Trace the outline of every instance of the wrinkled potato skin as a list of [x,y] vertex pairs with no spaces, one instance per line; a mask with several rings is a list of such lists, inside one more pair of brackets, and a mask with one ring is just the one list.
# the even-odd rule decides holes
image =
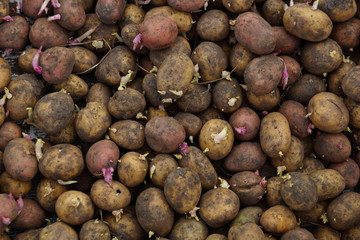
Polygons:
[[[320,10],[312,10],[308,4],[300,3],[288,8],[284,13],[283,18],[283,23],[286,30],[293,35],[302,39],[312,42],[316,42],[324,40],[330,36],[333,26],[333,24],[330,18],[327,14]],[[294,22],[296,23],[294,26]]]
[[11,68],[9,64],[1,57],[0,58],[0,90],[3,91],[4,87],[5,87],[9,84],[11,77]]
[[83,47],[79,46],[73,46],[68,49],[72,50],[75,56],[75,62],[73,68],[73,73],[78,73],[83,72],[88,70],[96,64],[97,64],[98,60],[96,54],[91,51]]

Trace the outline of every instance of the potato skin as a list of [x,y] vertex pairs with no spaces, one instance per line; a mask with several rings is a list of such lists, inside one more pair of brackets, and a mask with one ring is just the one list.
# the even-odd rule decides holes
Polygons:
[[200,220],[201,221],[198,221],[194,219],[188,219],[184,217],[181,217],[176,221],[170,234],[169,238],[173,240],[192,239],[204,239],[207,237],[208,233],[208,228],[204,222]]
[[155,236],[164,236],[168,234],[171,230],[173,226],[174,222],[174,212],[168,204],[165,197],[163,191],[157,188],[151,187],[141,192],[136,201],[135,209],[136,211],[136,215],[141,226],[146,232],[150,231],[154,232]]
[[84,223],[81,227],[79,234],[79,239],[83,240],[87,239],[94,240],[109,240],[111,239],[111,235],[110,230],[107,224],[104,222],[98,219],[93,219]]
[[346,158],[350,157],[351,151],[351,145],[350,141],[345,134],[341,133],[327,133],[319,132],[320,134],[315,137],[313,143],[314,152],[318,157],[318,158],[326,161],[332,163],[339,163],[345,161]]
[[171,154],[157,154],[152,160],[149,165],[150,173],[150,178],[153,184],[159,188],[163,188],[167,175],[171,173],[172,171],[176,170],[178,166],[178,163]]
[[112,94],[112,90],[106,85],[102,83],[95,83],[95,84],[91,86],[88,92],[86,99],[86,103],[93,102],[99,102],[107,106],[108,103]]
[[[20,209],[19,208],[15,199],[13,199],[9,198],[8,194],[2,193],[0,195],[0,201],[1,205],[0,214],[2,216],[10,219],[10,221],[14,220],[17,216]],[[0,225],[0,233],[3,233],[4,231],[7,226],[1,220]]]
[[258,55],[262,55],[271,53],[274,49],[276,44],[276,38],[269,23],[259,15],[253,12],[246,12],[240,14],[236,19],[235,28],[234,30],[237,41],[242,45],[247,48],[252,52]]
[[119,121],[114,123],[110,126],[109,131],[109,135],[110,139],[114,141],[118,146],[129,150],[136,150],[140,148],[144,145],[145,141],[145,137],[144,126],[140,123],[134,120],[121,120]]
[[297,220],[295,214],[287,207],[283,205],[276,205],[264,211],[264,212],[260,219],[260,223],[264,230],[268,233],[272,234],[276,236],[279,236],[288,231],[296,228],[297,226]]
[[322,169],[324,170],[319,170],[312,173],[310,175],[316,186],[319,199],[319,201],[321,201],[334,198],[340,194],[345,188],[345,180],[340,173],[335,170],[331,169]]
[[17,180],[13,178],[12,178],[6,171],[1,173],[0,178],[0,192],[11,194],[16,198],[20,198],[19,197],[29,193],[31,190],[32,186],[32,182],[30,181],[25,182]]
[[39,182],[36,189],[36,197],[38,202],[42,208],[51,213],[55,213],[55,207],[56,201],[58,198],[62,193],[67,191],[67,187],[64,185],[59,184],[57,181],[46,178],[42,178]]
[[252,52],[243,46],[241,44],[237,43],[232,48],[229,55],[229,64],[232,69],[234,69],[234,73],[239,76],[242,77],[244,76],[244,72],[248,63],[252,60],[255,56]]
[[147,174],[148,167],[148,163],[144,155],[139,154],[141,153],[130,151],[125,154],[120,158],[117,169],[117,173],[119,178],[119,181],[123,184],[128,187],[135,187],[143,183]]
[[214,106],[218,109],[223,112],[230,113],[236,111],[241,105],[243,101],[243,94],[242,89],[240,85],[237,81],[233,80],[232,81],[226,80],[219,80],[215,85],[213,89],[212,96]]
[[204,6],[205,2],[204,0],[189,0],[191,1],[185,0],[168,0],[167,3],[167,4],[175,9],[182,11],[188,12],[192,12],[199,9]]
[[242,225],[236,225],[230,228],[229,232],[228,233],[228,240],[238,240],[257,239],[265,239],[265,236],[263,232],[259,226],[257,224],[253,223],[246,223]]
[[229,34],[230,30],[229,17],[224,11],[216,9],[206,11],[204,14],[203,13],[197,22],[196,29],[196,31],[202,39],[209,41],[217,42],[220,41],[224,40]]
[[83,98],[87,95],[88,91],[88,86],[85,80],[81,78],[74,74],[70,74],[65,81],[62,82],[58,84],[54,84],[52,88],[56,91],[60,91],[63,89],[75,100],[73,101],[77,101]]
[[343,78],[342,82],[341,83],[342,88],[345,94],[345,95],[349,97],[355,101],[359,102],[360,101],[360,97],[359,96],[360,92],[357,90],[358,86],[358,82],[356,81],[357,77],[360,72],[360,66],[356,66],[352,68],[351,68]]
[[312,42],[316,42],[324,40],[330,36],[333,27],[333,23],[328,15],[319,9],[315,10],[311,9],[311,6],[305,3],[300,3],[290,7],[284,12],[283,19],[283,23],[286,30],[291,34],[302,39]]
[[60,26],[70,31],[75,31],[79,29],[85,24],[86,16],[85,11],[82,5],[82,0],[59,0],[60,6],[59,8],[55,8],[54,10],[54,14],[60,14],[62,18],[58,21],[57,21]]
[[113,24],[120,20],[124,11],[126,3],[125,0],[108,1],[106,0],[98,0],[95,9],[96,14],[101,21],[106,24]]
[[338,171],[345,180],[345,188],[348,189],[354,188],[358,184],[360,175],[359,165],[352,159],[351,158],[347,158],[344,162],[340,163],[335,163],[329,165],[329,168]]
[[14,21],[6,22],[2,23],[0,26],[0,49],[12,48],[15,51],[21,50],[21,49],[25,48],[26,44],[27,44],[29,32],[30,28],[28,23],[24,17],[20,16],[12,16],[12,17]]
[[278,111],[285,116],[289,123],[289,128],[290,126],[291,133],[297,137],[302,138],[306,137],[310,134],[308,131],[308,127],[310,122],[308,118],[305,117],[307,113],[307,112],[304,106],[300,103],[296,101],[292,100],[287,100],[282,102]]
[[62,222],[55,222],[43,228],[40,232],[39,236],[39,240],[78,240],[78,235],[76,231],[71,227],[67,224]]
[[325,12],[330,18],[332,21],[337,22],[343,22],[348,20],[353,17],[356,13],[357,9],[356,1],[354,0],[335,1],[333,0],[320,0],[319,3],[318,8]]
[[11,77],[11,68],[8,62],[6,62],[1,56],[0,58],[0,67],[1,71],[0,76],[0,90],[3,91],[4,87],[5,87],[9,84]]
[[[260,119],[256,112],[252,109],[248,107],[241,107],[231,114],[229,119],[229,123],[232,127],[234,131],[235,138],[241,141],[248,141],[253,139],[258,135],[260,127]],[[245,128],[246,132],[241,131],[240,133],[235,129],[237,128]]]
[[188,88],[186,93],[179,99],[176,101],[176,105],[184,112],[197,113],[201,112],[205,110],[210,106],[212,98],[211,93],[208,88],[204,85],[196,84],[191,83]]
[[73,68],[73,73],[78,73],[83,72],[88,70],[95,65],[98,61],[97,56],[91,51],[83,47],[77,46],[73,46],[69,48],[69,49],[74,52],[75,58],[75,62]]
[[38,228],[42,226],[43,222],[45,221],[46,213],[35,200],[25,198],[23,201],[24,204],[22,209],[18,216],[16,218],[11,224],[11,228],[14,229],[19,229],[21,230]]

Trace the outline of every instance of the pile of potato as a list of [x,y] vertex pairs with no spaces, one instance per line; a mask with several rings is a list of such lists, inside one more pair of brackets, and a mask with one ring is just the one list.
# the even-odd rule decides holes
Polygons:
[[[32,240],[115,239],[122,240],[163,239],[180,240],[265,240],[360,239],[360,195],[359,191],[360,135],[360,0],[128,0],[24,0],[20,1],[0,0],[0,90],[3,94],[0,103],[0,239]],[[8,62],[9,56],[17,56],[15,65]]]

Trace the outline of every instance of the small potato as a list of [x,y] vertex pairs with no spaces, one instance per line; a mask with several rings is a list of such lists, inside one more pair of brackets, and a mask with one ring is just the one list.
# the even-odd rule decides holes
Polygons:
[[345,188],[348,189],[354,188],[358,184],[360,175],[359,165],[352,159],[351,158],[347,158],[346,160],[340,163],[333,163],[329,165],[329,168],[338,171],[343,177],[345,181]]
[[30,192],[32,187],[32,183],[31,181],[27,181],[27,182],[17,180],[13,178],[5,171],[6,172],[1,173],[0,178],[0,192],[9,194],[11,193],[15,198],[19,198],[19,197],[29,193]]
[[278,176],[274,176],[267,180],[267,184],[266,186],[267,190],[267,194],[265,196],[267,204],[271,207],[277,205],[285,205],[285,203],[283,199],[282,198],[280,190],[283,182],[282,178]]
[[112,90],[106,85],[102,83],[95,83],[95,84],[91,86],[88,92],[86,99],[86,103],[93,102],[98,102],[102,103],[106,106],[108,103],[112,94]]
[[142,228],[147,232],[152,231],[155,236],[164,236],[168,234],[171,230],[173,226],[174,220],[174,213],[172,209],[168,204],[165,197],[163,191],[157,188],[151,187],[141,192],[136,201],[135,209],[137,218]]
[[111,116],[106,107],[103,103],[97,102],[90,102],[86,104],[85,108],[81,109],[77,114],[75,120],[75,129],[77,134],[80,138],[82,140],[90,143],[95,142],[103,138],[107,130],[111,124]]
[[205,110],[210,106],[212,99],[211,92],[208,90],[211,88],[204,86],[206,85],[195,84],[191,83],[188,87],[188,88],[186,92],[181,98],[176,101],[176,105],[184,112],[197,113],[201,112]]
[[328,92],[322,92],[313,96],[310,100],[308,106],[308,111],[311,122],[315,125],[315,127],[323,131],[330,133],[339,133],[345,130],[349,123],[349,112],[344,103],[338,96],[332,93]]
[[18,205],[14,198],[9,197],[9,195],[4,193],[1,193],[0,196],[0,203],[2,207],[1,206],[0,213],[1,217],[2,215],[2,220],[0,223],[0,234],[4,232],[5,228],[16,218],[21,210]]
[[278,88],[275,88],[274,90],[266,94],[257,96],[253,92],[249,91],[246,92],[246,96],[249,104],[252,108],[253,109],[259,111],[269,111],[273,110],[279,106],[280,102],[280,92]]
[[337,197],[330,202],[327,209],[327,218],[329,222],[330,226],[336,230],[346,230],[356,226],[360,223],[360,194],[355,192],[346,192]]
[[243,141],[248,141],[254,139],[258,134],[260,126],[260,119],[256,112],[252,109],[248,107],[241,107],[232,113],[229,119],[229,123],[232,127],[234,131],[235,137],[237,139]]
[[35,73],[35,71],[32,65],[32,61],[38,49],[34,48],[30,48],[25,50],[20,54],[20,55],[18,59],[18,64],[21,70],[28,73]]
[[219,80],[215,85],[213,89],[212,96],[214,106],[222,112],[231,113],[237,110],[241,105],[243,101],[243,96],[242,89],[239,83],[235,80],[230,81],[228,80]]
[[[229,189],[220,187],[218,188],[212,189],[208,191],[202,195],[200,200],[199,207],[200,207],[199,214],[202,220],[204,220],[210,227],[215,228],[221,227],[232,221],[235,218],[239,211],[240,205],[240,201],[238,196],[234,192]],[[218,211],[214,211],[215,208]]]
[[177,169],[178,165],[177,161],[169,154],[157,154],[151,161],[149,167],[150,178],[153,184],[161,188],[163,188],[165,183],[166,177],[173,171]]
[[87,95],[88,91],[88,86],[86,82],[81,78],[76,75],[72,74],[70,74],[65,81],[62,82],[58,84],[54,84],[53,86],[53,90],[55,91],[59,91],[63,89],[75,100],[73,101],[77,101],[83,98]]
[[111,235],[110,230],[107,224],[104,222],[98,219],[93,219],[84,223],[81,227],[79,234],[79,239],[82,240],[88,239],[95,240],[109,240],[111,239]]
[[250,207],[246,207],[240,210],[236,217],[231,223],[230,228],[233,226],[237,225],[241,225],[247,223],[254,223],[259,225],[260,221],[260,218],[263,212],[262,208],[257,206],[248,206]]
[[261,122],[259,136],[260,134],[260,142],[262,149],[266,155],[273,158],[277,157],[282,156],[289,150],[291,143],[291,133],[288,121],[281,113],[277,112],[272,112],[267,115],[263,118]]
[[98,63],[98,59],[96,55],[91,51],[83,47],[79,46],[73,46],[69,48],[74,53],[75,57],[75,62],[73,68],[73,73],[79,73],[84,72],[90,70],[94,65]]
[[55,211],[58,217],[64,222],[73,225],[80,225],[84,223],[92,218],[94,214],[94,207],[92,202],[90,198],[87,194],[74,190],[70,190],[72,191],[67,191],[61,194],[57,200],[55,206]]
[[316,186],[319,199],[319,201],[321,201],[334,198],[340,194],[345,188],[345,180],[340,173],[335,170],[331,169],[322,169],[324,170],[319,170],[314,172],[309,175],[312,179]]
[[360,42],[359,35],[360,37],[360,31],[359,27],[358,27],[360,23],[359,19],[354,17],[355,18],[352,18],[347,21],[340,23],[335,23],[334,26],[333,30],[330,37],[336,41],[340,46],[343,50],[348,50],[350,51],[355,48],[359,46]]
[[78,176],[83,170],[85,165],[82,153],[80,149],[74,145],[70,144],[57,144],[47,149],[40,160],[39,165],[39,169],[42,174],[46,177],[55,180],[60,180],[67,181],[72,180]]
[[313,236],[318,240],[341,240],[340,235],[340,233],[332,228],[327,226],[317,226],[312,232]]
[[145,128],[145,134],[146,142],[150,147],[152,149],[159,153],[169,153],[173,152],[177,150],[180,143],[182,143],[185,139],[186,135],[184,127],[173,118],[165,116],[160,116],[162,117],[157,117],[153,118],[146,123]]
[[325,13],[319,9],[313,10],[311,6],[305,3],[299,3],[301,4],[296,4],[290,7],[284,12],[283,19],[283,23],[286,30],[291,34],[301,39],[308,40],[306,41],[316,42],[324,40],[330,36],[333,26],[332,22],[329,16]]
[[244,72],[248,64],[255,56],[253,53],[243,46],[241,44],[237,43],[232,48],[229,55],[229,64],[232,69],[234,69],[234,73],[240,77],[244,77]]
[[318,8],[325,12],[330,18],[332,21],[337,22],[343,22],[348,20],[354,16],[357,10],[356,0],[345,0],[340,2],[331,0],[320,0],[319,3]]
[[3,91],[5,86],[6,87],[9,83],[11,78],[11,68],[8,62],[6,61],[1,57],[0,58],[0,68],[2,69],[0,75],[0,90]]
[[301,60],[304,67],[307,71],[313,74],[318,75],[325,73],[331,72],[335,70],[339,67],[342,62],[342,58],[343,54],[341,47],[339,46],[337,42],[331,39],[327,39],[320,42],[313,43],[307,42],[301,49]]
[[200,132],[199,139],[200,147],[202,151],[204,151],[205,155],[212,160],[219,160],[223,158],[229,154],[233,146],[234,140],[234,133],[231,126],[227,121],[219,119],[213,119],[206,122],[203,126]]
[[197,137],[199,134],[202,127],[202,122],[200,118],[195,115],[191,113],[185,112],[178,112],[174,117],[184,128],[186,132],[186,136],[192,141],[193,137]]
[[106,24],[114,24],[121,19],[126,4],[126,0],[112,1],[102,0],[98,0],[95,7],[95,12],[98,17],[100,21]]
[[0,126],[0,148],[3,152],[8,143],[13,139],[22,137],[22,132],[20,126],[13,122],[7,121]]
[[127,3],[125,6],[124,11],[120,20],[119,23],[120,28],[122,28],[126,25],[131,24],[140,24],[144,19],[145,13],[144,9],[137,5],[132,3]]
[[144,145],[145,141],[145,137],[144,126],[140,123],[136,121],[132,120],[121,120],[119,121],[114,123],[110,126],[109,131],[109,135],[110,139],[114,141],[119,147],[124,148],[130,150],[136,150],[140,148]]
[[191,213],[192,210],[196,211],[195,207],[198,203],[200,199],[201,193],[201,184],[199,176],[196,172],[188,168],[178,168],[169,174],[166,178],[164,185],[164,193],[168,203],[176,212],[183,214],[187,213]]
[[[275,47],[274,52],[281,52],[281,54],[291,54],[293,53],[299,48],[300,44],[300,39],[288,33],[283,26],[273,26],[272,28],[274,33],[276,37],[276,43]],[[267,1],[268,3],[273,2],[271,1]]]
[[143,112],[146,106],[146,100],[143,94],[136,90],[131,88],[127,88],[120,90],[116,91],[110,99],[108,103],[107,108],[110,114],[117,119],[130,119],[135,117],[139,112]]
[[228,61],[227,57],[225,53],[220,46],[213,42],[208,41],[204,41],[197,46],[192,53],[191,58],[194,64],[199,66],[199,71],[201,78],[201,82],[207,82],[215,80],[221,78],[222,71],[226,70],[228,65]]
[[22,230],[33,229],[41,227],[45,221],[46,213],[35,200],[25,198],[24,200],[23,198],[23,206],[20,213],[19,214],[14,221],[10,225],[12,229]]
[[[91,199],[95,205],[99,208],[103,210],[110,211],[120,211],[126,207],[130,204],[131,198],[130,192],[127,187],[118,181],[113,180],[110,184],[101,179],[95,182],[92,186],[90,191],[90,195]],[[114,216],[119,216],[114,212]]]
[[85,23],[86,18],[86,14],[84,9],[82,5],[82,1],[74,0],[70,1],[66,1],[60,0],[59,3],[60,3],[58,8],[54,8],[54,14],[61,14],[61,18],[56,22],[62,27],[70,31],[75,31],[81,28]]
[[239,14],[237,18],[236,17],[235,28],[234,30],[236,39],[240,44],[248,49],[255,54],[260,55],[269,54],[274,50],[276,42],[276,38],[273,32],[270,24],[263,18],[259,15],[253,12],[247,12]]
[[179,161],[179,165],[184,168],[189,168],[191,169],[199,175],[202,188],[205,189],[210,189],[214,187],[217,181],[217,174],[214,168],[214,167],[204,153],[198,148],[193,146],[189,146],[188,148],[188,152],[187,154],[182,156],[181,160]]
[[348,72],[343,78],[341,84],[344,94],[349,97],[355,101],[359,102],[360,100],[359,94],[358,87],[357,77],[360,71],[360,66],[356,66],[352,68],[351,68]]
[[38,171],[38,162],[35,156],[35,144],[31,141],[27,139],[23,138],[15,138],[8,143],[5,148],[3,156],[3,163],[6,170],[10,176],[17,180],[27,182],[25,181],[29,181],[35,177]]
[[270,25],[275,26],[282,26],[283,24],[284,6],[284,1],[280,0],[267,0],[269,1],[265,1],[263,6],[262,9],[263,16],[264,18]]
[[65,223],[61,222],[55,222],[43,228],[40,232],[39,236],[39,240],[78,240],[78,235],[76,231],[71,227]]
[[12,16],[13,21],[11,21],[5,22],[0,25],[0,49],[5,49],[10,48],[14,50],[12,51],[16,51],[24,49],[27,43],[30,28],[29,24],[24,17],[23,17],[19,15],[14,15],[16,16]]
[[276,236],[280,236],[286,232],[296,228],[297,226],[297,220],[295,214],[287,207],[283,205],[276,205],[265,210],[260,219],[260,223],[264,230],[267,232]]
[[135,187],[139,185],[144,182],[148,169],[148,163],[145,156],[137,152],[128,152],[122,156],[119,161],[117,169],[117,173],[119,178],[119,181],[123,184],[128,187]]
[[264,233],[258,225],[254,223],[246,223],[242,225],[236,225],[230,228],[229,232],[228,233],[228,239],[231,240],[239,240],[258,239],[265,239],[265,237]]
[[[266,55],[255,58],[249,62],[245,70],[244,77],[244,81],[249,91],[258,96],[267,94],[275,90],[279,83],[282,77],[282,72],[284,68],[284,64],[282,60],[278,57],[271,54],[272,55]],[[262,71],[257,70],[262,68]]]
[[318,157],[319,159],[324,160],[328,162],[335,163],[339,163],[345,161],[346,158],[350,157],[351,151],[351,145],[350,141],[345,134],[341,133],[326,133],[318,132],[321,133],[315,136],[313,144],[314,152]]
[[59,184],[57,181],[45,178],[44,178],[39,181],[39,182],[37,186],[36,194],[36,198],[41,207],[47,211],[53,213],[55,212],[55,207],[56,201],[61,194],[67,191],[67,187],[64,185]]
[[229,17],[228,16],[225,12],[217,9],[207,10],[204,14],[203,13],[197,22],[196,29],[197,32],[202,39],[215,42],[224,40],[228,35],[230,31]]
[[194,219],[188,219],[184,217],[180,217],[175,223],[169,237],[173,240],[194,239],[204,239],[207,237],[208,233],[208,229],[206,225],[202,220],[198,221]]

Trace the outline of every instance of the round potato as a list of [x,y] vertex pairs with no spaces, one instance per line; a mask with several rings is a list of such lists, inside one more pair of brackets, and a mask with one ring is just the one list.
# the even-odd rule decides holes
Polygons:
[[356,13],[357,9],[357,5],[355,0],[346,0],[342,1],[324,0],[319,0],[319,3],[318,8],[325,12],[330,18],[332,21],[337,22],[343,22],[348,20],[353,17]]
[[345,188],[345,180],[340,173],[335,170],[331,169],[322,169],[324,170],[319,170],[311,173],[310,176],[315,184],[316,185],[319,201],[325,200],[329,199],[334,198],[340,194]]
[[215,85],[213,89],[212,96],[214,106],[222,112],[231,113],[237,110],[241,105],[243,101],[243,96],[242,89],[239,83],[235,80],[219,80]]
[[112,90],[106,85],[102,83],[95,83],[95,84],[91,86],[88,92],[86,99],[86,103],[93,102],[99,102],[105,105],[105,107],[108,103],[112,94]]
[[75,58],[75,62],[73,68],[73,73],[79,73],[84,72],[90,70],[94,65],[98,63],[98,60],[96,54],[91,51],[83,47],[79,46],[73,46],[69,48],[69,49],[74,52]]
[[276,236],[280,236],[286,232],[296,228],[297,226],[297,220],[295,214],[287,207],[283,205],[277,205],[272,207],[271,207],[265,211],[262,215],[260,219],[260,223],[264,230],[267,232]]
[[212,97],[210,89],[210,85],[206,86],[205,85],[195,84],[191,83],[188,88],[186,93],[179,99],[176,101],[176,105],[184,112],[197,113],[201,112],[205,110],[210,106],[212,99]]
[[202,39],[209,41],[217,42],[220,41],[224,40],[228,35],[230,31],[229,17],[228,16],[225,12],[217,9],[213,9],[205,12],[201,16],[197,22],[196,29],[196,31]]
[[114,123],[110,126],[109,131],[109,135],[110,139],[114,141],[119,147],[124,148],[130,150],[134,150],[139,149],[144,145],[145,141],[145,137],[144,126],[140,123],[136,121],[132,120],[121,120],[119,121]]
[[358,87],[358,83],[356,80],[357,78],[355,77],[359,74],[360,70],[360,66],[356,66],[352,68],[348,71],[348,72],[343,78],[341,84],[344,94],[349,97],[355,101],[359,102],[360,100],[359,94],[360,94],[357,89]]
[[150,178],[153,184],[161,188],[163,188],[165,183],[166,177],[173,171],[177,169],[178,165],[177,161],[169,154],[157,154],[151,161],[149,167]]
[[170,239],[176,240],[191,239],[204,239],[207,237],[208,233],[208,228],[204,222],[200,220],[198,221],[194,219],[188,219],[184,217],[181,217],[176,221],[170,234]]
[[234,69],[234,73],[239,76],[242,77],[244,76],[244,72],[248,63],[255,57],[253,53],[249,50],[243,46],[241,44],[237,43],[232,48],[229,55],[229,64],[232,69]]
[[98,219],[93,219],[86,222],[82,225],[79,233],[79,237],[81,240],[86,239],[99,240],[109,240],[111,239],[111,235],[110,230],[107,224],[104,222]]
[[128,152],[122,156],[119,161],[117,169],[117,173],[119,178],[119,181],[123,184],[128,187],[135,187],[139,185],[144,182],[148,169],[148,162],[145,157],[145,156],[137,152]]
[[55,207],[56,201],[61,194],[67,191],[67,187],[64,185],[59,184],[57,181],[45,178],[44,178],[39,181],[39,182],[36,189],[36,197],[38,202],[42,208],[51,213],[55,213]]

